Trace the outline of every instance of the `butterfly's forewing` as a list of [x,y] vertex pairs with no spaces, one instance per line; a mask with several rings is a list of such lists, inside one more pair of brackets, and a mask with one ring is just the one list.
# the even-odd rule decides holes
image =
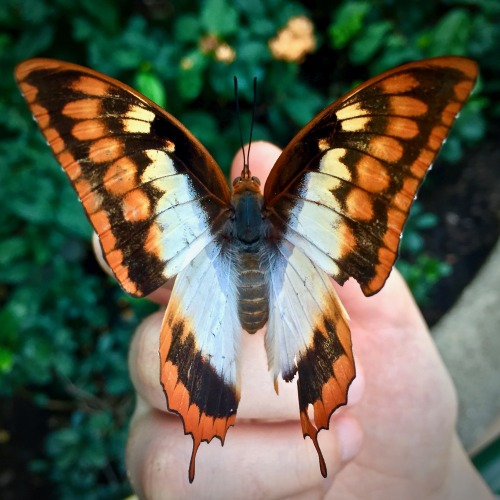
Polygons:
[[16,69],[16,79],[47,141],[71,181],[100,240],[104,255],[117,279],[127,292],[139,296],[152,292],[177,273],[212,240],[215,233],[227,219],[231,193],[218,166],[202,145],[178,121],[145,97],[120,82],[84,67],[48,59],[33,59],[21,63]]
[[[446,137],[455,118],[473,87],[477,73],[476,63],[460,57],[446,57],[412,63],[389,71],[360,86],[325,109],[306,126],[285,149],[273,168],[265,185],[263,215],[272,225],[272,271],[270,293],[271,304],[266,343],[271,370],[289,380],[298,372],[299,405],[303,434],[311,437],[319,454],[321,471],[325,476],[326,468],[317,440],[318,430],[328,428],[331,412],[347,402],[347,389],[355,374],[346,314],[324,272],[342,284],[351,276],[358,281],[365,295],[375,294],[384,285],[396,258],[402,229],[417,190]],[[314,426],[308,416],[308,406],[313,408]]]
[[335,102],[315,117],[289,144],[276,163],[265,185],[265,211],[269,219],[288,241],[300,248],[341,285],[351,276],[358,281],[365,295],[374,294],[383,286],[396,259],[401,232],[417,190],[443,143],[456,116],[473,88],[477,74],[477,66],[473,61],[459,57],[442,57],[411,63],[389,71],[363,84]]
[[44,135],[75,189],[91,222],[99,236],[105,257],[116,277],[126,291],[138,296],[147,294],[162,285],[169,277],[178,274],[162,326],[160,342],[160,377],[167,399],[168,408],[182,416],[185,432],[193,435],[193,450],[188,477],[193,480],[196,451],[201,441],[209,441],[214,437],[224,440],[228,428],[234,422],[239,399],[237,356],[241,327],[237,314],[234,270],[223,246],[230,215],[230,193],[223,174],[203,146],[175,119],[139,93],[117,81],[86,68],[54,60],[34,59],[20,64],[15,71],[18,83]]

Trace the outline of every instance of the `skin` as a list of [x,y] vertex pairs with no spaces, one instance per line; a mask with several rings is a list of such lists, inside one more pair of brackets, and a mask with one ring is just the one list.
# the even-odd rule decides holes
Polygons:
[[[146,319],[135,334],[130,351],[129,363],[132,380],[137,391],[137,407],[131,423],[127,452],[129,479],[140,498],[154,499],[177,498],[237,498],[434,499],[489,499],[494,498],[471,464],[456,434],[457,398],[449,375],[436,349],[426,325],[406,285],[395,269],[381,292],[370,298],[365,297],[352,279],[337,290],[349,316],[358,375],[349,392],[349,404],[332,415],[330,430],[320,432],[319,439],[328,467],[328,479],[323,479],[319,470],[318,459],[311,441],[302,439],[295,383],[280,382],[280,397],[276,396],[271,378],[267,370],[263,341],[265,329],[253,335],[244,334],[242,368],[242,396],[235,427],[229,429],[224,447],[216,440],[208,445],[202,443],[198,452],[195,481],[189,485],[187,473],[192,443],[191,437],[184,435],[180,417],[166,413],[165,397],[159,382],[158,339],[163,310]],[[272,144],[256,142],[252,145],[251,172],[264,182],[280,151]],[[171,291],[167,285],[148,298],[165,306]],[[242,162],[241,151],[233,162],[233,177],[240,174]]]

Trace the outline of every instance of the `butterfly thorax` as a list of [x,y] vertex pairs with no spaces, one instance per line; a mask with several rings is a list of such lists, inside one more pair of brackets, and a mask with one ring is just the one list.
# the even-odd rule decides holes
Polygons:
[[265,325],[268,319],[269,311],[269,302],[268,281],[262,261],[264,226],[262,216],[263,197],[260,191],[260,183],[254,178],[242,179],[238,178],[235,182],[232,203],[234,210],[234,244],[238,261],[239,279],[237,286],[238,292],[238,314],[243,329],[250,333],[254,333]]

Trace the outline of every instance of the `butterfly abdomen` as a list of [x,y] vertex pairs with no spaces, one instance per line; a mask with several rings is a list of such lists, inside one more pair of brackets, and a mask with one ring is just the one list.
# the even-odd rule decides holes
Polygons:
[[240,271],[238,287],[238,313],[241,324],[244,330],[252,334],[264,326],[268,320],[269,310],[269,299],[268,284],[265,273],[261,265],[260,251],[248,251],[242,250],[239,255]]
[[262,209],[262,197],[259,186],[254,179],[242,179],[234,187],[233,202],[235,221],[235,245],[238,257],[239,278],[238,285],[238,314],[243,329],[249,333],[254,333],[265,325],[268,319],[269,311],[269,296],[267,279],[261,261],[262,238],[263,234]]

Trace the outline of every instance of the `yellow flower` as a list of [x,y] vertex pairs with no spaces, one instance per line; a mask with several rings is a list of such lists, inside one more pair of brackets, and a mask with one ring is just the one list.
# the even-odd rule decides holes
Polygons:
[[284,28],[280,30],[276,36],[269,41],[269,48],[274,58],[291,62],[299,62],[303,60],[306,54],[311,52],[315,49],[316,41],[314,35],[314,28],[312,23],[306,16],[300,16],[289,19]]
[[230,63],[235,59],[236,53],[234,49],[226,43],[222,43],[217,47],[215,51],[215,55],[216,59],[222,62],[226,63]]
[[212,53],[216,60],[226,63],[230,63],[234,60],[236,56],[236,52],[230,45],[225,42],[220,40],[214,35],[209,34],[200,39],[199,46],[200,50],[203,54],[207,54]]

